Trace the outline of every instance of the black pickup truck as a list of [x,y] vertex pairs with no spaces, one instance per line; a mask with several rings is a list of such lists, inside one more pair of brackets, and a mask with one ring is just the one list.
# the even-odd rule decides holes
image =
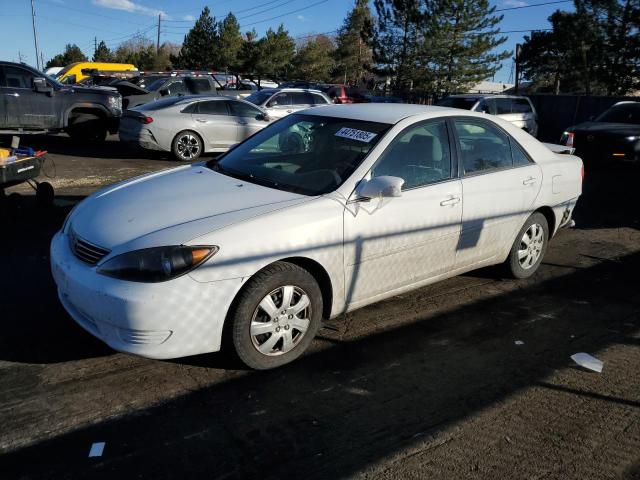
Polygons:
[[122,97],[115,89],[106,87],[85,87],[73,85],[63,85],[28,65],[0,61],[0,133],[25,133],[66,131],[71,137],[86,141],[103,141],[107,132],[114,133],[118,130],[119,119],[122,114]]

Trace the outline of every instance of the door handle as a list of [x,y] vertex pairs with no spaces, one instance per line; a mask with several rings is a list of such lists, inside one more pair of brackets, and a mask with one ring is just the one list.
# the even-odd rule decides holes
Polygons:
[[292,113],[294,111],[290,109],[289,109],[285,111],[288,113]]
[[197,119],[195,120],[199,123],[208,123],[208,120],[202,119]]
[[460,202],[460,198],[459,197],[451,196],[451,197],[447,199],[440,202],[440,205],[443,206],[452,206],[457,204]]
[[237,124],[240,125],[246,125],[249,124],[245,121],[238,121]]
[[534,177],[530,177],[522,181],[523,185],[532,185],[536,183],[537,181],[538,180]]

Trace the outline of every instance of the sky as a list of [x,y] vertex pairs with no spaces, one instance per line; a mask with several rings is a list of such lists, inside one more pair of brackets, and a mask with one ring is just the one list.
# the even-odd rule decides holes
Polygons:
[[[255,28],[260,36],[270,27],[276,28],[281,22],[294,38],[316,33],[332,32],[341,26],[346,15],[353,6],[355,0],[122,0],[34,0],[38,41],[45,61],[64,50],[65,43],[76,43],[90,59],[94,48],[94,38],[105,41],[110,49],[139,32],[156,41],[158,16],[161,16],[161,42],[180,43],[206,4],[214,14],[219,20],[231,11],[237,16],[243,32]],[[508,39],[501,49],[512,50],[532,30],[549,28],[548,16],[557,9],[573,10],[572,0],[555,1],[551,4],[536,6],[531,5],[551,2],[551,0],[490,0],[501,12],[504,18],[499,27]],[[0,59],[10,61],[23,61],[34,66],[36,62],[31,13],[31,0],[4,0],[1,14],[0,43]],[[506,60],[494,80],[507,83],[512,77],[512,60]]]

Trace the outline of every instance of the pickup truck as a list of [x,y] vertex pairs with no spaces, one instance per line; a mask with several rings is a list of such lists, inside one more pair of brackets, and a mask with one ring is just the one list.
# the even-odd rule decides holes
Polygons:
[[73,138],[84,141],[104,141],[107,132],[114,133],[118,131],[119,119],[122,114],[122,97],[115,89],[107,87],[86,87],[74,85],[66,86],[41,72],[25,64],[0,61],[0,133],[9,133],[13,134],[66,132]]

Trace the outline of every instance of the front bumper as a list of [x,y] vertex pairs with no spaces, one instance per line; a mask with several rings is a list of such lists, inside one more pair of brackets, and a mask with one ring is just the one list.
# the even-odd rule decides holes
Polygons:
[[220,347],[223,324],[231,302],[241,285],[242,279],[234,279],[205,283],[197,282],[187,274],[167,282],[155,283],[142,283],[119,280],[98,274],[95,268],[77,259],[70,249],[67,235],[59,231],[51,242],[51,266],[59,297],[64,307],[74,320],[90,333],[116,350],[155,359],[167,359],[217,351]]

